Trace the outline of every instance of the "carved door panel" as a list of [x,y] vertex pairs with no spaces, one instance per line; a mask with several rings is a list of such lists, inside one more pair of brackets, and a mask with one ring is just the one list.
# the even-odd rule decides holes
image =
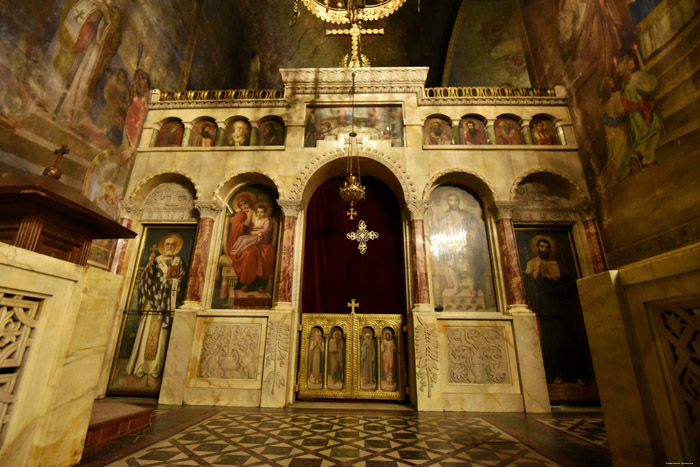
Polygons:
[[405,396],[405,375],[403,317],[399,315],[359,314],[306,314],[302,315],[301,351],[298,378],[299,398],[330,398],[403,400]]

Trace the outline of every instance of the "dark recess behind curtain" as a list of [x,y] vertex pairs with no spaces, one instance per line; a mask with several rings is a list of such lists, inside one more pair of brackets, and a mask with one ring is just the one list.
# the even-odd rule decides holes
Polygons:
[[[399,205],[394,195],[384,183],[372,177],[363,177],[362,182],[367,188],[367,199],[359,204],[355,220],[349,220],[345,213],[350,206],[339,197],[339,190],[344,178],[336,177],[322,184],[314,194],[309,204],[307,217],[302,296],[302,313],[346,313],[350,311],[347,304],[353,298],[361,304],[356,313],[380,313],[403,314],[405,309],[405,286],[402,223]],[[360,254],[357,241],[346,239],[346,233],[358,230],[359,220],[365,220],[368,230],[378,232],[379,238],[367,242],[368,248],[366,254]]]

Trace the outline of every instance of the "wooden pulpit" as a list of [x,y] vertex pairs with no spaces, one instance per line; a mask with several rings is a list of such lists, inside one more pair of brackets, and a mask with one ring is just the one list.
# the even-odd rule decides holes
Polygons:
[[55,176],[49,174],[44,176],[34,175],[15,176],[0,180],[0,241],[22,248],[81,265],[86,265],[92,239],[121,238],[134,238],[136,233],[122,226],[101,209],[78,192],[58,181]]

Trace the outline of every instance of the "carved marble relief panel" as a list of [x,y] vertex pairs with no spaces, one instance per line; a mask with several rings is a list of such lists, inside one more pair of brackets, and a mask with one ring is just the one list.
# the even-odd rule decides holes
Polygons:
[[256,388],[261,388],[267,318],[235,318],[211,317],[198,320],[188,378],[188,387]]
[[446,327],[445,332],[447,345],[448,367],[448,384],[492,384],[511,383],[508,368],[507,352],[502,327]]
[[17,397],[16,389],[25,357],[32,342],[40,312],[41,299],[19,295],[0,289],[0,443],[4,438],[4,428],[8,426],[8,422],[12,412],[11,408]]
[[177,183],[163,183],[159,185],[149,194],[144,202],[141,218],[141,222],[152,221],[197,221],[194,208],[194,195],[185,187]]
[[441,376],[444,392],[484,392],[484,386],[492,386],[498,389],[488,390],[503,393],[519,392],[519,382],[511,321],[506,320],[438,320],[438,327],[440,338],[440,366],[446,369]]

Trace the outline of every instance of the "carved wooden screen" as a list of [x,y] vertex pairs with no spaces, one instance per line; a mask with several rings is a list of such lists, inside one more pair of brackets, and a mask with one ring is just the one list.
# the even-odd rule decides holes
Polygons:
[[403,317],[399,315],[367,314],[306,314],[302,315],[301,352],[298,378],[299,398],[329,398],[403,400],[405,396],[405,374],[403,326]]

